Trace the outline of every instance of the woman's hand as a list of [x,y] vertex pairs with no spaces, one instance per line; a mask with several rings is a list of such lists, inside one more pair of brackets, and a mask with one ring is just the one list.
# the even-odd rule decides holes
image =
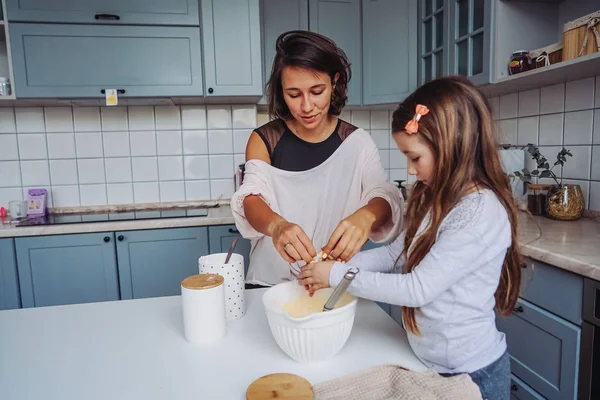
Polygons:
[[322,288],[330,287],[329,280],[330,272],[334,264],[334,261],[325,261],[323,262],[311,263],[301,267],[301,271],[298,278],[298,284],[309,288],[308,289],[311,296],[315,293],[314,292]]
[[310,239],[300,226],[281,219],[273,225],[271,236],[275,247],[281,256],[287,261],[291,263],[302,260],[308,263],[316,256],[316,252]]
[[358,253],[363,245],[367,240],[371,231],[372,227],[376,220],[375,216],[366,209],[360,209],[340,222],[332,234],[327,244],[322,250],[334,259],[340,259],[347,262],[357,253]]

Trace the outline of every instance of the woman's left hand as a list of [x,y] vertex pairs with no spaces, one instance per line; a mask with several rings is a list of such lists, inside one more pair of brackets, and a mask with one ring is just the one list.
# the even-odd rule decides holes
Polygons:
[[305,286],[309,291],[311,296],[316,291],[322,288],[330,287],[329,280],[330,272],[334,264],[334,261],[325,261],[323,262],[311,263],[301,267],[301,271],[298,277],[298,283]]
[[350,260],[355,254],[359,252],[362,247],[367,240],[371,231],[372,227],[376,220],[375,216],[366,209],[360,209],[340,222],[332,234],[328,242],[322,250],[333,259],[339,259],[346,262]]

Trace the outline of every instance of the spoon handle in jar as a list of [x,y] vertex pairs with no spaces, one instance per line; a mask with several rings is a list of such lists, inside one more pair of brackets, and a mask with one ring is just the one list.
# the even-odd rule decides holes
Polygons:
[[329,311],[333,309],[339,300],[346,291],[349,286],[356,275],[359,271],[357,267],[354,272],[351,268],[345,273],[344,277],[334,290],[324,306],[323,311]]

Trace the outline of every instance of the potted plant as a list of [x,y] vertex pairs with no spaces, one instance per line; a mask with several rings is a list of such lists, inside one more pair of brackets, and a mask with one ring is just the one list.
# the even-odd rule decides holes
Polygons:
[[580,185],[562,184],[562,178],[559,179],[553,171],[555,167],[564,165],[567,160],[567,156],[572,158],[572,153],[563,147],[556,157],[556,161],[551,165],[543,154],[541,154],[537,146],[530,143],[523,147],[536,162],[536,169],[531,171],[525,168],[510,175],[511,178],[517,177],[529,185],[529,189],[534,197],[530,197],[527,201],[539,201],[544,198],[543,192],[545,188],[539,185],[537,186],[531,185],[532,178],[550,178],[556,183],[551,185],[548,190],[547,199],[543,200],[542,206],[545,211],[545,215],[558,220],[576,220],[581,217],[585,208],[585,201]]

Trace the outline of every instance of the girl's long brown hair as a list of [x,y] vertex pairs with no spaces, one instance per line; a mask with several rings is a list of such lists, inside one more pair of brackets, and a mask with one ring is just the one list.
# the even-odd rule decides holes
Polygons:
[[[509,180],[503,171],[498,153],[497,132],[488,101],[468,79],[456,76],[433,80],[420,87],[401,103],[393,113],[392,122],[392,131],[394,135],[403,131],[406,124],[414,115],[417,104],[424,104],[431,111],[419,120],[418,136],[426,142],[434,154],[435,167],[427,186],[417,181],[407,202],[404,248],[401,257],[405,257],[404,273],[409,273],[416,268],[435,243],[436,235],[442,221],[474,184],[480,189],[484,188],[493,191],[506,210],[511,226],[512,243],[507,252],[501,273],[499,285],[495,293],[496,309],[502,315],[508,315],[513,309],[519,294],[521,278],[521,258],[517,243],[518,221],[517,207],[514,202]],[[420,334],[415,317],[415,308],[403,307],[403,320],[407,329],[414,334]],[[430,223],[414,243],[415,234],[428,211],[430,211]]]

